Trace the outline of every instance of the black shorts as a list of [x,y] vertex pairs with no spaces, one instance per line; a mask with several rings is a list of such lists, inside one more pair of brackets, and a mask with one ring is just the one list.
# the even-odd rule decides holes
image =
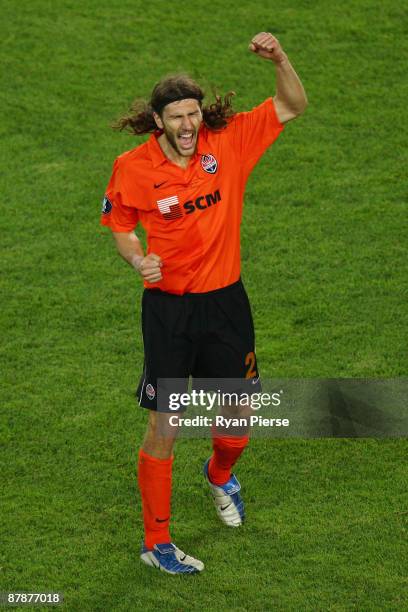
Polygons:
[[186,390],[189,378],[193,376],[193,382],[198,379],[241,379],[247,383],[251,382],[251,392],[259,391],[260,385],[255,350],[254,326],[248,298],[241,279],[233,284],[223,288],[205,293],[188,293],[181,296],[164,292],[157,289],[145,289],[142,300],[142,327],[145,359],[144,368],[136,394],[141,406],[149,409],[167,412],[169,407],[163,405],[157,406],[157,379],[184,380]]

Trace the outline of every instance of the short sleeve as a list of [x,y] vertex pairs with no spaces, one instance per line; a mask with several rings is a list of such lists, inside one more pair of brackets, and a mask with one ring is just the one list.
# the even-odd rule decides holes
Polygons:
[[113,232],[129,232],[134,230],[137,225],[139,220],[139,216],[137,208],[123,204],[127,201],[126,186],[121,176],[121,172],[118,158],[114,163],[112,175],[108,184],[102,204],[101,224],[110,227]]
[[268,98],[258,106],[248,112],[239,113],[234,116],[229,126],[235,152],[241,159],[244,165],[247,165],[252,168],[257,162],[266,149],[275,141],[285,126],[279,120],[277,116],[275,106],[272,98]]

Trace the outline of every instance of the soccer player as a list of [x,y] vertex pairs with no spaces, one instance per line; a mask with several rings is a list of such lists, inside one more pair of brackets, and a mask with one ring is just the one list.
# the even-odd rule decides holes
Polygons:
[[[234,114],[231,103],[232,92],[208,106],[203,106],[203,92],[197,83],[184,74],[164,78],[154,88],[149,103],[136,102],[128,114],[119,120],[117,128],[130,130],[135,135],[151,133],[149,141],[117,157],[104,199],[101,223],[111,228],[119,254],[141,275],[145,287],[142,303],[142,322],[145,362],[137,394],[140,406],[150,409],[148,428],[139,454],[138,481],[141,494],[145,533],[140,557],[146,564],[172,574],[201,572],[205,566],[202,562],[185,554],[172,543],[169,529],[174,435],[164,435],[160,422],[168,418],[169,406],[157,404],[157,379],[219,378],[252,379],[255,391],[259,377],[255,353],[253,321],[247,296],[240,279],[240,227],[245,186],[249,175],[261,156],[280,134],[284,124],[300,115],[308,103],[301,82],[277,39],[270,33],[260,32],[251,41],[248,50],[275,65],[276,93],[249,112]],[[231,470],[248,443],[248,435],[230,437],[213,432],[213,453],[203,468],[220,519],[226,526],[237,527],[245,520],[239,482]],[[134,230],[140,221],[147,234],[147,256],[144,252]]]

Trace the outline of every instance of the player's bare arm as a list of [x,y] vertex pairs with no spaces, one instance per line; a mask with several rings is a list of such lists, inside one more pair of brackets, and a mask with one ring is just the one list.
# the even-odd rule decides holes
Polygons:
[[152,253],[144,257],[143,249],[140,242],[135,233],[133,232],[112,232],[114,237],[117,249],[122,258],[140,273],[143,279],[150,283],[159,282],[162,278],[161,268],[162,264],[161,258],[157,255]]
[[276,93],[273,98],[278,118],[281,123],[285,123],[297,117],[304,112],[307,105],[307,98],[302,84],[299,78],[282,48],[278,40],[270,33],[262,32],[253,37],[249,46],[249,50],[263,58],[274,62],[276,71]]

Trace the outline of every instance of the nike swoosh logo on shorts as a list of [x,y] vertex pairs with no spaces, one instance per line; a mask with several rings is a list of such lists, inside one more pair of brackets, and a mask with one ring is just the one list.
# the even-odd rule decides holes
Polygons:
[[160,187],[166,183],[168,181],[164,181],[164,182],[157,184],[155,182],[154,187],[156,189]]

